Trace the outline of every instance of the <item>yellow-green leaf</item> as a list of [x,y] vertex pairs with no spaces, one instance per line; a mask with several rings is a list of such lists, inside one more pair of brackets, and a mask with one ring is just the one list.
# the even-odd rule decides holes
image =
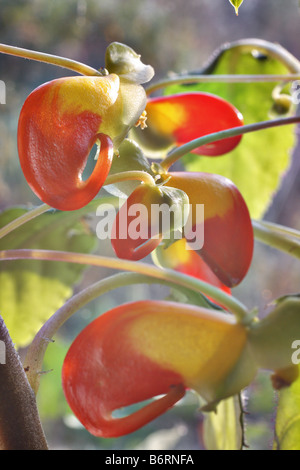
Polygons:
[[278,450],[300,450],[300,374],[299,377],[290,387],[283,389],[279,394],[279,399],[276,422],[276,437],[274,446]]
[[236,14],[237,16],[238,14],[238,12],[239,8],[243,2],[243,0],[229,0],[233,7],[234,7]]
[[[79,279],[84,267],[79,265],[33,260],[3,261],[0,265],[0,310],[14,343],[18,346],[24,347],[31,341],[40,327],[72,294],[74,285]],[[87,227],[82,217],[82,212],[78,211],[69,213],[50,211],[27,223],[5,237],[0,242],[0,250],[26,248],[61,250],[90,253],[95,246],[95,236]],[[19,208],[12,208],[7,210],[0,215],[0,227],[4,226],[11,221],[25,213],[27,209]]]
[[[235,183],[243,195],[253,218],[260,218],[269,206],[273,196],[290,164],[292,151],[296,141],[295,132],[295,126],[289,125],[265,130],[244,135],[240,143],[234,151],[219,157],[202,157],[190,154],[184,157],[182,161],[186,169],[190,171],[202,171],[224,175]],[[264,83],[213,83],[186,85],[176,85],[170,86],[165,90],[165,94],[199,91],[209,92],[217,95],[232,103],[244,116],[245,125],[281,116],[275,113],[272,93],[275,83],[262,82]],[[241,51],[240,47],[224,47],[205,73],[222,74],[285,74],[289,72],[285,65],[273,58],[261,54],[255,53],[254,48]]]
[[241,410],[239,398],[235,396],[222,401],[217,407],[216,413],[211,412],[206,415],[204,423],[204,442],[207,450],[241,450],[243,438],[243,432],[240,420]]

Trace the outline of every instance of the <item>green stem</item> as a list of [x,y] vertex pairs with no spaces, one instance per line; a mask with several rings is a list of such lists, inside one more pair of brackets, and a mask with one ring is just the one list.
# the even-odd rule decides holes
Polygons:
[[27,59],[43,62],[50,64],[68,69],[78,73],[82,75],[91,76],[103,76],[102,72],[84,64],[70,59],[58,56],[40,52],[30,50],[4,44],[0,44],[0,53],[3,53],[20,57]]
[[253,52],[253,50],[259,52],[279,61],[286,66],[287,69],[292,73],[300,73],[300,61],[287,50],[279,44],[270,42],[265,40],[257,39],[243,39],[227,44],[224,49],[226,50],[235,48],[238,52],[239,49],[242,52]]
[[[26,223],[51,209],[51,207],[45,204],[43,204],[17,218],[5,226],[0,229],[0,239],[4,237]],[[124,181],[132,180],[136,180],[146,183],[144,184],[155,185],[155,181],[151,175],[144,171],[129,171],[108,176],[105,182],[104,186]],[[101,204],[102,201],[99,199],[97,204]]]
[[300,258],[300,241],[291,239],[282,233],[275,231],[271,228],[257,221],[252,221],[252,224],[255,238],[265,244],[272,247],[289,254],[290,255],[297,258]]
[[169,86],[181,84],[208,83],[259,83],[288,82],[298,80],[300,80],[300,73],[295,73],[283,75],[285,74],[246,75],[241,74],[227,75],[218,74],[214,75],[202,75],[198,74],[192,75],[180,75],[162,80],[152,84],[146,88],[147,96],[158,90]]
[[284,226],[275,223],[264,221],[255,221],[255,220],[252,222],[263,228],[265,228],[282,235],[293,238],[300,239],[300,231]]
[[205,75],[201,72],[197,73],[192,72],[190,75],[186,75],[171,77],[150,85],[146,90],[148,95],[158,90],[167,86],[176,84],[201,83],[212,83],[216,82],[237,83],[269,82],[298,80],[300,72],[300,61],[288,51],[278,44],[263,40],[250,38],[252,39],[245,39],[226,44],[213,54],[211,63],[204,68],[204,72],[212,66],[222,54],[229,50],[235,50],[242,53],[256,51],[271,57],[279,61],[286,66],[290,74],[284,75],[223,75]]
[[24,224],[44,213],[48,211],[51,207],[45,204],[44,204],[32,210],[15,219],[11,222],[2,228],[0,230],[0,239],[4,237]]
[[249,318],[247,308],[239,301],[232,296],[209,284],[196,278],[168,269],[162,269],[147,264],[115,258],[79,253],[49,250],[27,249],[10,250],[0,251],[0,260],[17,260],[24,259],[66,262],[107,268],[125,271],[134,272],[172,283],[204,294],[213,299],[218,303],[222,305],[236,316],[237,320],[241,322],[247,322]]
[[45,353],[49,343],[57,332],[66,321],[80,309],[90,302],[102,295],[111,291],[117,288],[135,284],[144,284],[142,283],[153,284],[157,283],[172,287],[175,285],[171,282],[136,273],[119,273],[108,278],[102,280],[88,287],[79,293],[75,295],[62,306],[55,314],[51,316],[38,332],[33,341],[29,347],[24,363],[25,370],[27,371],[27,378],[36,395],[37,394],[39,385],[40,373],[41,372]]
[[292,117],[276,119],[237,127],[217,132],[195,139],[187,143],[172,150],[168,155],[161,163],[161,165],[164,170],[168,170],[174,163],[188,153],[201,146],[209,144],[227,138],[234,137],[249,133],[271,128],[286,125],[298,123],[300,122],[300,116],[292,116]]
[[153,178],[150,174],[145,171],[125,171],[127,172],[123,172],[110,175],[106,178],[104,186],[118,183],[123,181],[136,180],[143,182],[150,185],[155,185],[155,182]]

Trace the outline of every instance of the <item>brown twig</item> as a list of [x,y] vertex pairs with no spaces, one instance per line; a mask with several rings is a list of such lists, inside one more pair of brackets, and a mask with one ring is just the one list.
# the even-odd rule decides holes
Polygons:
[[5,357],[2,356],[0,366],[0,450],[47,450],[48,448],[38,413],[35,396],[30,386],[18,354],[15,349],[8,331],[2,318],[0,315],[0,340],[3,347],[2,351]]

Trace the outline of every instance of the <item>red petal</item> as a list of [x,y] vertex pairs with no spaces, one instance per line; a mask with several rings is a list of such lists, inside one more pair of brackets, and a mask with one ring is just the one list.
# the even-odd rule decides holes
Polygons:
[[[18,129],[18,147],[21,166],[25,177],[28,183],[37,196],[44,202],[57,209],[64,210],[73,210],[81,208],[94,198],[104,183],[109,172],[113,156],[113,142],[107,134],[98,133],[102,119],[100,115],[88,109],[90,103],[86,103],[86,109],[84,109],[76,94],[72,97],[73,109],[68,111],[69,101],[59,94],[62,86],[69,81],[73,84],[72,80],[86,77],[71,77],[67,79],[60,79],[44,84],[32,92],[25,102],[20,114]],[[81,179],[90,151],[98,139],[101,143],[101,151],[92,175],[86,182]]]
[[156,254],[159,264],[164,267],[173,269],[184,274],[197,278],[217,287],[229,294],[231,293],[231,289],[222,283],[218,277],[213,272],[210,268],[194,250],[190,249],[185,239],[182,239],[177,241],[169,247],[165,249],[162,247],[157,248]]
[[[64,393],[71,408],[83,425],[95,436],[116,437],[136,430],[165,411],[183,396],[185,388],[191,388],[210,401],[227,397],[227,393],[234,394],[249,383],[249,374],[246,370],[246,375],[234,385],[230,384],[230,392],[222,388],[228,376],[234,368],[241,355],[247,340],[247,331],[245,327],[237,323],[232,315],[216,312],[212,310],[184,304],[160,301],[139,301],[117,307],[96,319],[83,330],[71,345],[63,364],[62,377]],[[112,418],[112,411],[161,395],[165,396],[136,412],[124,418]]]
[[[63,389],[70,407],[84,426],[94,435],[105,437],[117,437],[134,431],[164,412],[184,395],[184,389],[182,385],[182,379],[178,374],[155,363],[142,354],[138,353],[127,337],[127,330],[130,326],[134,315],[139,315],[145,309],[131,308],[133,316],[129,314],[126,304],[108,312],[95,320],[83,330],[73,343],[70,348],[64,362],[62,374]],[[125,418],[113,419],[111,415],[114,410],[146,400],[162,394],[168,394],[157,404],[153,403],[151,407]]]
[[[146,107],[147,113],[147,123],[149,128],[162,135],[173,139],[178,146],[200,137],[216,132],[243,125],[243,118],[240,112],[233,106],[222,98],[211,94],[198,92],[186,93],[150,99]],[[241,140],[241,136],[224,139],[198,148],[192,151],[200,155],[213,156],[218,156],[229,152],[235,148]]]
[[151,205],[163,203],[162,198],[158,187],[142,184],[136,188],[128,198],[117,214],[112,230],[111,239],[112,246],[116,254],[119,258],[133,260],[138,260],[142,259],[151,253],[160,243],[162,239],[159,224],[155,226],[151,220]]
[[[192,173],[179,172],[170,173],[171,177],[168,181],[168,186],[173,186],[185,191],[189,198],[192,209],[190,215],[189,225],[190,229],[189,233],[185,229],[185,237],[190,243],[194,237],[192,231],[197,234],[204,232],[204,246],[197,252],[209,266],[222,283],[231,288],[240,283],[247,273],[252,260],[254,239],[252,225],[248,209],[244,200],[237,188],[231,181],[222,176],[205,173]],[[204,204],[204,228],[202,221],[197,222],[196,215],[196,204]]]

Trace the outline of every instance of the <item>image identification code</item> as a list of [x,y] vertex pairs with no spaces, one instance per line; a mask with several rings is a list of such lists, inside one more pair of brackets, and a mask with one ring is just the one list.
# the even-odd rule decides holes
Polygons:
[[154,465],[152,464],[161,465],[165,465],[169,464],[173,465],[180,464],[194,464],[192,456],[188,454],[150,454],[146,457],[132,456],[118,456],[114,454],[111,456],[105,458],[105,465],[129,465],[134,468],[141,464],[147,464]]

